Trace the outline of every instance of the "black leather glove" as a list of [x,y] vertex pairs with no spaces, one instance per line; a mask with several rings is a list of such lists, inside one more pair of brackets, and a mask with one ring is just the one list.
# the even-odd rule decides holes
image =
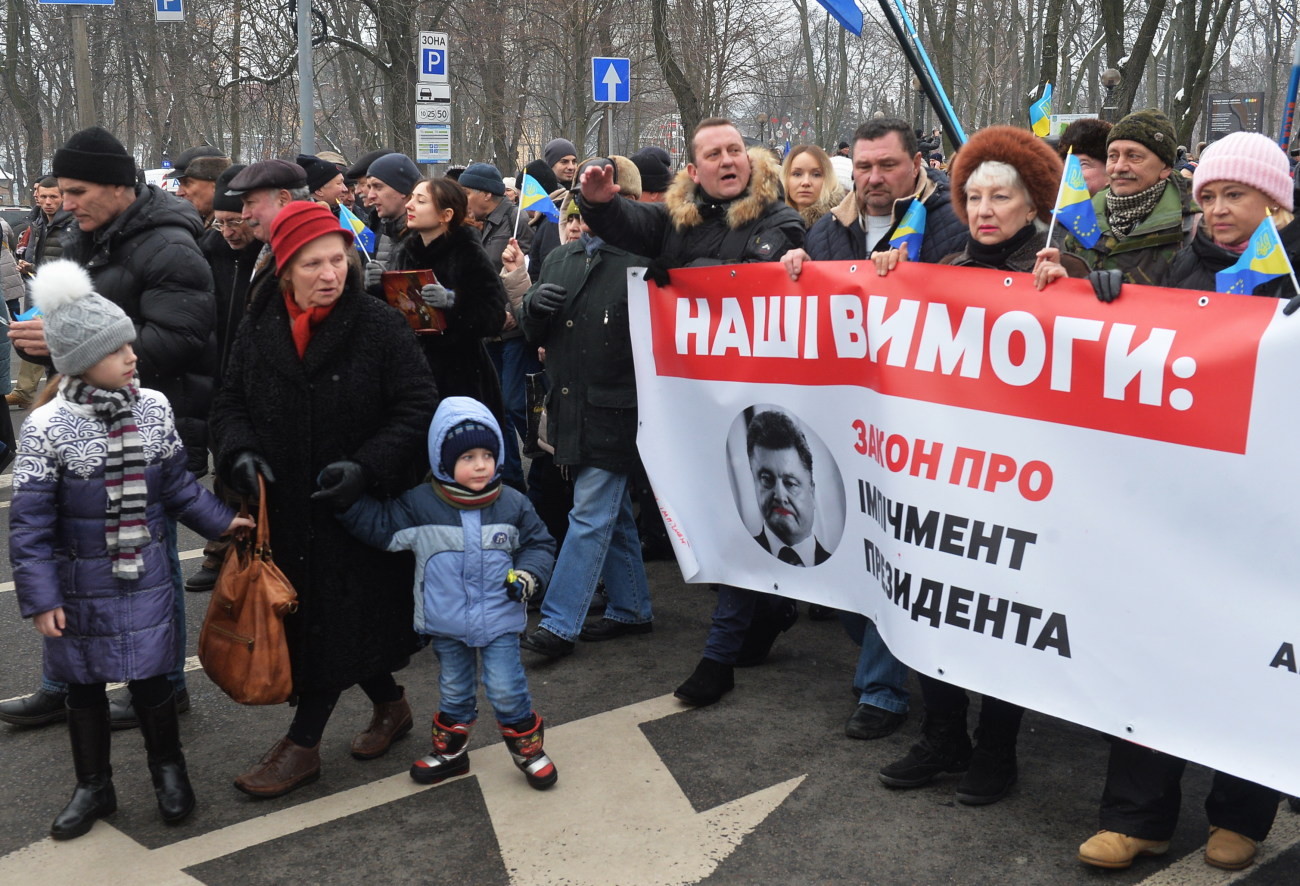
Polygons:
[[259,493],[258,474],[262,476],[268,485],[275,482],[270,466],[262,457],[252,450],[244,450],[236,455],[229,470],[229,475],[226,479],[228,485],[236,494],[255,501]]
[[560,285],[549,283],[539,283],[528,298],[528,312],[535,317],[545,317],[554,314],[564,302],[567,296],[567,289]]
[[310,496],[312,500],[322,502],[340,511],[348,509],[362,496],[368,485],[367,471],[362,465],[354,461],[339,461],[328,464],[318,475],[317,482],[321,488]]
[[1290,316],[1298,309],[1300,309],[1300,293],[1290,299],[1283,310],[1284,316]]
[[670,284],[669,270],[658,261],[652,260],[647,263],[645,275],[645,278],[656,283],[657,286],[663,287]]
[[1119,297],[1123,281],[1122,271],[1116,270],[1099,270],[1090,271],[1088,278],[1098,299],[1103,302],[1108,303],[1112,302]]

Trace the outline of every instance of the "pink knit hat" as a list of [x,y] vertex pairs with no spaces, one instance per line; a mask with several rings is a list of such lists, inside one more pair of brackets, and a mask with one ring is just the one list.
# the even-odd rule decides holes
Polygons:
[[1202,189],[1210,183],[1220,181],[1238,182],[1255,188],[1276,202],[1280,207],[1290,211],[1294,208],[1294,187],[1286,154],[1268,137],[1258,133],[1234,132],[1215,142],[1204,150],[1193,177],[1193,196],[1199,203]]

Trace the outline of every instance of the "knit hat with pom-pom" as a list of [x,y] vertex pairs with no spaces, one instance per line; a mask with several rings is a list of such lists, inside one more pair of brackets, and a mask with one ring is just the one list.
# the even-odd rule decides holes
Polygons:
[[93,282],[88,273],[79,265],[69,260],[55,260],[43,264],[30,284],[31,294],[43,317],[46,343],[56,370],[66,376],[80,376],[126,344],[136,340],[136,326],[120,307],[94,291]]

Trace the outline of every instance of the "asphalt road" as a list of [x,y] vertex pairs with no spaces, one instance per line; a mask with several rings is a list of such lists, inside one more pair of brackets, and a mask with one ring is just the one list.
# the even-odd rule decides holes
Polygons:
[[[1020,737],[1020,781],[1008,798],[993,806],[970,809],[954,802],[955,776],[912,791],[887,790],[876,778],[878,768],[906,752],[919,731],[919,704],[898,734],[872,743],[847,739],[842,730],[856,700],[850,689],[857,652],[836,622],[798,621],[762,667],[737,671],[737,689],[714,706],[690,710],[670,697],[698,660],[713,600],[707,589],[683,584],[674,563],[648,564],[656,616],[654,633],[600,644],[581,643],[573,657],[549,663],[525,652],[535,704],[547,721],[547,747],[559,771],[559,784],[547,793],[529,790],[485,716],[471,743],[471,774],[429,789],[416,785],[404,774],[412,759],[428,751],[427,723],[436,706],[436,661],[425,650],[399,676],[416,711],[417,729],[384,758],[363,763],[348,756],[348,741],[368,721],[368,705],[358,689],[344,694],[324,738],[322,779],[284,798],[258,802],[235,791],[230,782],[284,734],[290,710],[245,708],[232,703],[197,670],[189,674],[194,707],[180,722],[200,807],[187,822],[168,828],[157,818],[138,732],[114,733],[114,763],[120,811],[79,840],[54,845],[45,835],[74,785],[64,726],[24,731],[0,725],[0,884],[200,883],[223,886],[294,883],[649,884],[1099,884],[1170,886],[1300,884],[1300,817],[1283,807],[1257,866],[1235,875],[1204,865],[1206,769],[1191,765],[1184,780],[1183,817],[1167,857],[1139,860],[1129,871],[1103,872],[1077,862],[1077,845],[1095,830],[1107,742],[1092,731],[1030,712]],[[0,700],[36,688],[40,671],[39,635],[19,617],[6,555],[0,569]],[[208,597],[189,593],[187,601],[191,656]],[[196,557],[202,541],[183,529],[181,550]],[[0,511],[9,506],[8,473],[0,479]]]

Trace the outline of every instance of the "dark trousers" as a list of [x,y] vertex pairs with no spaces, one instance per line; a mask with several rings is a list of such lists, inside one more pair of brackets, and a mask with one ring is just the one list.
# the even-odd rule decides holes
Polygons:
[[[1185,760],[1126,741],[1112,739],[1106,782],[1101,803],[1100,828],[1147,840],[1169,840],[1175,830],[1181,803],[1181,778],[1186,765]],[[1215,772],[1211,790],[1204,803],[1209,823],[1238,833],[1257,841],[1265,839],[1271,828],[1279,801],[1279,791],[1221,772]]]
[[[1014,744],[1024,712],[1023,707],[985,694],[982,700],[978,723],[977,741],[993,741]],[[969,703],[969,697],[965,689],[918,672],[918,678],[927,714],[939,717],[954,716],[964,713]]]
[[735,664],[751,625],[758,619],[768,619],[781,620],[785,609],[792,606],[791,601],[784,597],[726,585],[718,584],[717,589],[717,600],[703,657],[728,665]]

